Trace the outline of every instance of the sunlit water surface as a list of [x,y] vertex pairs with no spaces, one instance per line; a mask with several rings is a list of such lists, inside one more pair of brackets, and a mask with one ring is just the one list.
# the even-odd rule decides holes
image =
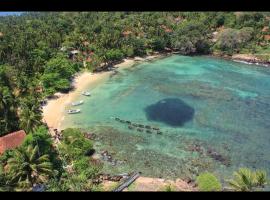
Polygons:
[[[142,63],[129,68],[118,70],[117,74],[109,78],[105,83],[93,88],[88,86],[92,93],[91,97],[80,96],[77,100],[83,99],[85,103],[79,107],[83,112],[76,115],[66,115],[63,127],[79,127],[95,133],[98,137],[95,146],[98,156],[102,150],[107,150],[116,162],[112,163],[105,161],[104,172],[119,173],[135,171],[141,171],[146,176],[170,178],[181,177],[193,177],[200,172],[209,171],[216,173],[220,178],[231,176],[232,172],[240,167],[247,167],[259,169],[266,169],[270,175],[270,69],[254,65],[250,65],[206,57],[189,57],[176,55],[154,61]],[[155,127],[160,129],[147,131],[147,128],[129,127],[128,123],[115,120],[115,116],[125,121],[129,121],[133,124]]]

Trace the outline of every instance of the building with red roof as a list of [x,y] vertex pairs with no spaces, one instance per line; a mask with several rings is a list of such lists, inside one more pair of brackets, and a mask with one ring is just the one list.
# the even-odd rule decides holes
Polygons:
[[8,134],[4,136],[0,137],[0,154],[3,154],[6,150],[11,149],[13,149],[21,145],[23,142],[26,136],[26,134],[24,130],[19,130],[21,131],[18,131]]

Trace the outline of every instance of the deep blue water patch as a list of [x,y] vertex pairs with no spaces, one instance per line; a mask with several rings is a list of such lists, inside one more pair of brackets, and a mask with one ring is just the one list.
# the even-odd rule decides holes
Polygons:
[[194,114],[195,110],[190,106],[186,103],[180,99],[176,98],[167,98],[161,100],[154,104],[148,106],[144,109],[146,114],[147,119],[150,121],[155,121],[162,122],[168,125],[173,126],[177,126],[181,127],[182,126],[187,122],[193,119]]
[[[77,127],[95,133],[100,140],[94,146],[97,155],[106,150],[113,155],[113,159],[121,161],[114,166],[110,163],[104,163],[103,173],[117,174],[141,170],[144,176],[168,178],[196,178],[197,174],[210,171],[216,174],[220,180],[224,180],[231,176],[240,167],[246,167],[254,169],[264,169],[270,175],[270,133],[270,68],[205,57],[191,57],[174,55],[154,62],[142,63],[130,68],[118,69],[119,73],[100,84],[90,84],[87,90],[91,91],[91,98],[79,95],[74,101],[84,100],[85,103],[79,106],[83,113],[76,115],[66,115],[61,128]],[[129,124],[116,121],[110,116],[115,116],[133,123],[160,129],[161,135],[154,129],[149,131],[146,127],[141,130],[128,128]],[[230,160],[229,165],[223,162],[219,155]],[[65,108],[70,110],[70,105]],[[214,151],[208,152],[209,148]]]

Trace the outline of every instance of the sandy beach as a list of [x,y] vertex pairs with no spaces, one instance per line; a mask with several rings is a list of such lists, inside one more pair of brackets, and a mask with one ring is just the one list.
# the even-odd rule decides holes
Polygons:
[[[183,180],[182,179],[170,180],[163,179],[159,178],[145,177],[141,176],[132,183],[129,187],[124,189],[123,191],[152,191],[150,192],[158,191],[162,191],[166,190],[166,188],[170,187],[172,191],[198,191],[198,189],[193,185],[195,184],[189,184]],[[115,184],[117,182],[107,181],[103,181],[102,185],[104,190],[107,191],[112,191],[113,188],[114,190]]]
[[[97,85],[103,82],[108,78],[109,78],[113,71],[94,73],[88,71],[84,71],[76,75],[73,82],[74,90],[66,94],[62,93],[56,93],[55,96],[56,98],[48,100],[46,105],[43,108],[43,120],[48,126],[50,130],[56,129],[61,130],[61,123],[64,119],[65,114],[66,110],[65,108],[79,95],[81,95],[81,92],[87,89],[93,85]],[[136,63],[142,61],[151,60],[161,56],[162,55],[154,55],[152,56],[148,56],[144,58],[137,57],[128,59],[124,59],[122,63],[115,65],[115,67],[120,68],[127,68],[132,66]]]
[[107,77],[109,77],[109,72],[105,72],[96,74],[89,72],[85,71],[77,75],[74,80],[73,83],[75,89],[72,91],[66,94],[61,93],[57,93],[55,94],[56,98],[48,100],[47,104],[43,107],[43,121],[47,124],[50,129],[60,129],[61,125],[61,122],[64,118],[65,107],[71,103],[78,95],[91,84],[96,84],[98,83]]

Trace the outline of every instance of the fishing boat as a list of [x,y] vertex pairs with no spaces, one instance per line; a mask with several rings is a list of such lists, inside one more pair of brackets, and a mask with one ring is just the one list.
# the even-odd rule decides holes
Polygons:
[[73,110],[68,110],[68,114],[73,114],[80,113],[81,110],[79,109],[75,109]]
[[73,106],[75,106],[83,104],[83,100],[81,100],[77,102],[73,102],[72,105]]
[[90,96],[92,94],[89,92],[83,91],[81,94],[85,96]]

